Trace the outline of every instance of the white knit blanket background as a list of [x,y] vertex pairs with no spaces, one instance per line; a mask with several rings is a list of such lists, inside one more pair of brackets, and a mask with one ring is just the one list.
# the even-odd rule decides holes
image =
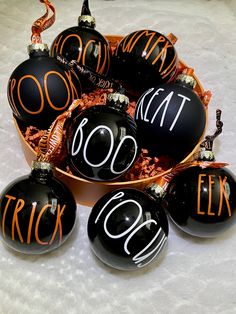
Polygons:
[[[236,225],[219,238],[209,240],[196,239],[178,231],[171,224],[167,249],[161,261],[145,269],[135,272],[123,272],[110,269],[98,261],[91,252],[86,232],[86,227],[90,208],[78,205],[78,221],[72,237],[59,249],[47,255],[32,257],[14,253],[0,243],[0,314],[62,314],[66,313],[83,314],[133,314],[162,313],[167,314],[218,313],[231,314],[236,313]],[[123,0],[106,1],[102,0],[90,0],[90,8],[97,21],[97,30],[104,34],[118,34],[125,35],[136,30],[146,28],[156,30],[164,34],[173,33],[179,38],[175,46],[179,55],[189,66],[193,67],[204,88],[212,91],[213,97],[209,105],[209,118],[208,129],[210,134],[215,128],[215,109],[221,108],[224,125],[223,133],[215,142],[215,153],[218,161],[224,161],[230,164],[229,168],[236,174],[236,1],[204,0],[142,0],[127,1]],[[38,0],[0,0],[0,176],[0,191],[13,179],[29,172],[29,167],[25,160],[12,120],[12,116],[6,96],[7,81],[14,68],[28,57],[26,47],[30,43],[31,27],[32,22],[44,13],[44,7]],[[82,0],[53,0],[57,12],[57,19],[53,26],[42,34],[43,42],[50,44],[57,34],[68,27],[76,25],[80,12]]]

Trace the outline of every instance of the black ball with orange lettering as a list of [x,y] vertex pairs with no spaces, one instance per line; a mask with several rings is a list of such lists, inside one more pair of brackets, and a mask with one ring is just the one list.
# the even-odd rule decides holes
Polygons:
[[50,56],[47,51],[36,51],[31,54],[29,59],[20,64],[13,72],[10,77],[8,84],[8,100],[15,117],[28,125],[32,125],[41,128],[47,129],[59,114],[66,110],[71,104],[73,100],[81,97],[81,86],[78,76],[66,66]]
[[42,254],[53,250],[61,246],[70,235],[75,224],[76,216],[76,203],[72,194],[68,188],[60,181],[51,175],[47,175],[33,171],[30,175],[21,177],[9,184],[1,194],[0,203],[0,235],[4,243],[11,248],[16,251],[27,254]]
[[[57,55],[61,55],[69,61],[73,60],[77,61],[79,65],[83,65],[89,68],[96,73],[103,75],[107,75],[110,67],[110,63],[111,53],[108,41],[106,40],[104,36],[94,29],[89,27],[76,26],[67,29],[60,33],[55,39],[51,47],[51,51],[50,52],[51,56],[56,57]],[[84,90],[88,82],[81,80],[82,85]]]
[[229,229],[236,221],[236,182],[234,174],[226,168],[209,168],[203,169],[197,166],[186,169],[174,178],[168,186],[167,193],[165,197],[165,201],[167,205],[167,210],[173,222],[182,230],[192,235],[200,237],[214,237]]
[[140,30],[129,34],[122,39],[116,49],[112,60],[112,64],[111,68],[113,77],[121,81],[121,84],[132,94],[139,96],[148,88],[170,81],[174,78],[177,70],[178,60],[176,51],[171,41],[167,37],[162,34],[152,30]]

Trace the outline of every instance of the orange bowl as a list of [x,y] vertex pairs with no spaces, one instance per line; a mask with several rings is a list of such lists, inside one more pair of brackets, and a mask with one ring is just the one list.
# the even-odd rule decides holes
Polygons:
[[[149,185],[154,182],[159,182],[163,175],[164,175],[171,171],[171,168],[155,176],[139,180],[128,181],[122,182],[115,181],[109,182],[96,182],[87,180],[73,175],[68,173],[57,167],[55,169],[55,176],[59,179],[63,181],[69,187],[73,193],[76,199],[77,203],[82,204],[88,206],[93,206],[97,201],[100,198],[106,193],[112,190],[120,188],[134,188],[142,190]],[[27,162],[31,166],[32,161],[36,159],[36,153],[30,145],[25,139],[19,125],[15,119],[13,119],[18,134],[21,142],[23,152]],[[106,37],[110,43],[111,46],[113,46],[123,38],[119,36],[108,35]],[[202,137],[191,153],[181,162],[185,162],[190,159],[193,155],[199,148],[200,144],[204,137],[203,133]],[[204,90],[198,78],[194,75],[193,75],[197,83],[195,90],[198,93],[203,93]],[[179,63],[184,66],[188,66],[182,61]],[[206,110],[206,117],[207,115],[207,108]]]

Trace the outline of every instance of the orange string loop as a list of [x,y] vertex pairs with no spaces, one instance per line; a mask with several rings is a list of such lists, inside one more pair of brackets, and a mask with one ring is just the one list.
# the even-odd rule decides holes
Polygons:
[[[56,13],[55,8],[50,1],[46,0],[40,0],[40,2],[45,4],[46,9],[46,13],[41,17],[34,21],[31,29],[32,32],[31,39],[32,44],[41,43],[42,43],[41,34],[41,33],[52,25],[55,21],[55,17]],[[52,13],[53,14],[49,17],[50,10]]]

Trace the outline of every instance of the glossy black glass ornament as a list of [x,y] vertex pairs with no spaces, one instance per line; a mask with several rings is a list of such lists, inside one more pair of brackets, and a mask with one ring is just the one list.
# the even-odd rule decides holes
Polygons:
[[235,177],[229,169],[225,168],[216,168],[210,167],[203,169],[197,165],[186,169],[178,174],[170,183],[167,189],[165,199],[169,215],[175,224],[185,232],[198,237],[213,237],[220,234],[236,222],[236,182]]
[[168,83],[154,87],[148,90],[139,98],[135,112],[135,120],[137,124],[140,146],[149,150],[150,155],[156,156],[167,155],[177,161],[183,160],[195,147],[199,142],[205,130],[206,122],[206,110],[198,95],[192,89],[193,85],[189,85],[185,82],[195,83],[189,75],[180,75],[176,83]]
[[[104,75],[108,73],[110,66],[110,60],[111,56],[110,47],[108,42],[104,36],[95,29],[95,19],[91,15],[90,11],[88,7],[88,1],[84,1],[81,13],[78,20],[78,26],[71,27],[65,30],[58,34],[53,43],[51,47],[51,56],[56,57],[57,55],[61,55],[69,61],[74,60],[80,64],[92,69],[95,72]],[[87,84],[81,80],[84,88]]]
[[96,203],[91,212],[88,221],[87,230],[92,250],[99,259],[106,264],[114,268],[122,270],[136,270],[146,266],[159,256],[166,242],[168,235],[168,223],[166,215],[161,205],[147,194],[141,191],[134,189],[119,189],[106,194]]
[[131,167],[138,156],[139,152],[136,136],[136,124],[132,118],[125,110],[128,104],[128,99],[126,96],[116,93],[108,95],[107,105],[96,105],[85,110],[72,120],[68,128],[67,133],[68,162],[74,172],[80,176],[97,181],[108,181],[115,180],[127,171]]
[[74,99],[81,97],[81,89],[80,82],[75,72],[70,70],[70,68],[53,58],[49,57],[49,53],[45,44],[33,44],[29,46],[29,58],[18,66],[13,72],[10,77],[8,85],[8,100],[15,116],[15,117],[29,125],[32,125],[41,128],[47,129],[57,116],[67,109]]
[[112,59],[112,73],[113,77],[121,81],[122,85],[130,92],[140,96],[143,92],[149,88],[172,80],[176,74],[178,61],[177,54],[171,40],[162,34],[152,30],[139,30],[129,34],[122,39],[119,44]]
[[53,250],[62,245],[72,232],[76,218],[76,202],[70,190],[60,181],[53,176],[51,165],[48,163],[34,162],[31,173],[21,177],[12,182],[2,191],[0,201],[0,234],[2,239],[5,244],[14,250],[28,254],[42,254]]

